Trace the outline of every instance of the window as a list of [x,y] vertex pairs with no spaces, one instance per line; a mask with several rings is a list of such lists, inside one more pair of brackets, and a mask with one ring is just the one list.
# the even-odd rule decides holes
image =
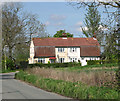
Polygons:
[[77,48],[70,48],[70,52],[76,52],[77,50]]
[[58,52],[64,52],[64,48],[58,48]]
[[84,60],[84,57],[80,58],[83,60]]
[[59,58],[59,63],[64,63],[64,60],[66,59],[62,58]]
[[77,61],[77,58],[70,58],[70,62],[74,62]]
[[38,62],[41,63],[45,63],[45,58],[38,58]]

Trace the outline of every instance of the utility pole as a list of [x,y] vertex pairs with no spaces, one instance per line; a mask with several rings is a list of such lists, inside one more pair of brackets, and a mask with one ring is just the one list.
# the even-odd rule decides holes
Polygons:
[[5,56],[5,71],[7,69],[6,62],[6,49],[7,45],[5,45],[4,48],[5,48],[4,52]]
[[[120,68],[120,7],[118,7],[118,58],[119,70]],[[120,0],[119,3],[120,5]]]
[[[118,92],[120,92],[120,6],[118,8],[118,72],[116,72],[116,76],[118,81],[117,85],[118,83]],[[118,100],[120,98],[119,96]],[[120,4],[120,0],[119,3]]]

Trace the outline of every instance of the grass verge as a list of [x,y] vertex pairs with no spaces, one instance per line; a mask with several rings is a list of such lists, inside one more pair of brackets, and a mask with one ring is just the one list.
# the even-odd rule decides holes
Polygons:
[[15,75],[15,78],[18,79],[25,81],[32,84],[33,85],[42,89],[53,92],[69,97],[77,99],[117,99],[118,97],[118,91],[114,89],[112,89],[105,87],[90,86],[83,84],[80,82],[72,82],[60,80],[55,80],[53,79],[40,77],[35,75],[26,73],[26,72],[21,71]]
[[102,70],[106,68],[108,69],[106,70],[113,70],[113,66],[114,68],[118,68],[118,64],[114,63],[116,64],[105,64],[91,65],[81,66],[77,66],[65,68],[66,67],[57,68],[55,69],[62,70],[73,71],[86,70],[91,70],[95,68],[96,69],[102,69]]
[[6,69],[8,70],[1,70],[0,73],[6,73],[15,72],[19,70],[10,70]]

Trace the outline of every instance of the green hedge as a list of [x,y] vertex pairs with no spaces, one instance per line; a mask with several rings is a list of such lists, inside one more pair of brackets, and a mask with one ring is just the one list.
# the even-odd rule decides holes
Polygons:
[[15,78],[22,80],[23,80],[32,84],[33,84],[33,85],[46,90],[49,91],[53,92],[66,96],[71,97],[77,99],[117,99],[118,97],[118,91],[116,91],[116,90],[104,87],[88,86],[79,82],[70,82],[61,80],[57,80],[45,78],[38,77],[32,74],[28,74],[22,71],[21,71],[15,75]]
[[87,60],[87,65],[94,65],[101,64],[101,61],[99,60]]
[[37,67],[37,66],[40,67],[53,68],[66,67],[72,67],[77,66],[81,66],[81,63],[70,62],[68,63],[56,63],[44,64],[38,63],[34,64],[30,64],[29,63],[28,68]]
[[117,58],[116,60],[101,60],[102,64],[107,64],[114,63],[118,63],[118,62]]
[[[6,66],[8,70],[14,70],[15,68],[15,66],[14,61],[6,57]],[[2,59],[2,68],[4,71],[5,67],[5,59]]]
[[109,64],[116,63],[117,65],[118,61],[119,60],[87,60],[87,65],[92,65],[105,64]]

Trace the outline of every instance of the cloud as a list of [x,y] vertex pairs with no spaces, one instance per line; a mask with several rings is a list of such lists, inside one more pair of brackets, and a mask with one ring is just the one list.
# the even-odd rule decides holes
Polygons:
[[83,32],[82,31],[81,26],[84,24],[80,21],[79,21],[72,27],[77,31]]
[[47,20],[45,23],[46,26],[49,26],[50,24],[49,20],[48,22]]
[[66,19],[66,16],[62,15],[58,15],[54,14],[50,16],[50,19],[54,21],[58,21]]
[[62,22],[57,22],[59,21],[54,22],[46,21],[45,24],[47,26],[63,26],[66,25]]
[[81,27],[83,28],[80,27],[78,28],[76,28],[76,30],[82,32],[82,28],[86,30],[87,32],[88,28],[86,27]]
[[53,26],[64,26],[65,24],[61,22],[56,22],[58,23],[54,23]]
[[[75,29],[78,31],[81,31],[82,33],[82,28],[86,31],[89,29],[85,26],[86,27],[81,27],[83,28],[80,27]],[[101,25],[100,24],[99,29],[100,29],[104,31],[108,30],[108,29],[104,27]]]
[[83,23],[80,21],[76,23],[75,26],[81,26]]

